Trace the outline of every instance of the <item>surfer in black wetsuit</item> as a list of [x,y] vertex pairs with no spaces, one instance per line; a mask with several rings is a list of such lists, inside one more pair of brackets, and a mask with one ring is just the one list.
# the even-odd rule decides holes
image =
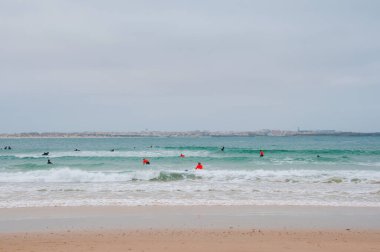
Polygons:
[[223,146],[222,145],[221,151],[224,151],[225,147]]
[[80,150],[76,148],[74,151],[80,151]]
[[51,159],[48,159],[47,164],[54,164],[49,160]]
[[116,150],[114,149],[109,150],[112,152],[113,152]]
[[46,156],[50,155],[49,154],[49,152],[45,152],[41,155]]

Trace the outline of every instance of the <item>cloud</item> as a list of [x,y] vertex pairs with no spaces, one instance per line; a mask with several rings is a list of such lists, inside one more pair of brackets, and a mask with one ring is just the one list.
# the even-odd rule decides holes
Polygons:
[[[225,126],[231,129],[290,128],[298,126],[368,131],[379,131],[380,121],[371,114],[378,111],[379,104],[371,95],[379,91],[380,35],[377,30],[380,19],[376,10],[380,7],[378,1],[320,1],[316,2],[300,1],[285,2],[281,1],[107,1],[80,2],[76,1],[2,1],[0,8],[2,38],[0,42],[0,98],[13,106],[3,106],[0,110],[8,124],[0,126],[0,131],[18,131],[17,125],[24,124],[23,129],[51,131],[56,130],[85,130],[91,127],[102,129],[123,129],[127,124],[130,129],[152,128],[165,129],[190,129],[199,127],[199,117],[205,122],[204,129],[218,129]],[[44,107],[55,120],[47,120],[45,116],[34,112]],[[79,118],[81,125],[69,123]],[[21,118],[29,118],[27,125]],[[356,124],[357,120],[362,120],[362,125]],[[58,110],[61,117],[54,116]],[[158,122],[161,115],[165,120]],[[234,124],[227,118],[234,118]]]

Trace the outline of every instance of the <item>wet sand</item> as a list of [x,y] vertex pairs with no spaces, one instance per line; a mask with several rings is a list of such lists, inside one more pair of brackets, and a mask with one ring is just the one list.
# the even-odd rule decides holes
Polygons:
[[215,206],[211,207],[199,206],[192,207],[65,207],[0,209],[0,251],[146,251],[334,251],[380,251],[380,212],[378,208],[313,207],[243,206]]

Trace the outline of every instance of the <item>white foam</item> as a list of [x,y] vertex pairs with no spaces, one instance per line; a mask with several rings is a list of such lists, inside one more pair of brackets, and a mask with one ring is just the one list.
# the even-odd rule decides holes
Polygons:
[[[351,170],[283,170],[270,170],[259,169],[255,170],[205,170],[197,171],[191,170],[185,174],[194,174],[208,181],[222,182],[241,181],[239,182],[255,181],[259,180],[273,182],[285,182],[288,180],[296,180],[300,182],[311,183],[322,183],[332,179],[340,179],[345,182],[349,183],[352,181],[358,183],[365,183],[369,182],[380,181],[380,171],[363,170],[359,171]],[[158,177],[161,172],[167,173],[185,173],[181,170],[149,169],[136,170],[122,171],[89,171],[77,169],[73,169],[69,167],[62,167],[45,170],[39,170],[19,172],[0,171],[0,182],[84,182],[116,182],[136,180],[150,180]]]
[[[116,150],[112,152],[110,151],[76,151],[54,152],[50,152],[48,156],[44,156],[40,153],[30,153],[14,154],[15,157],[20,158],[42,158],[47,157],[51,158],[70,157],[137,157],[141,158],[146,157],[178,157],[181,152],[176,150],[150,150],[128,151],[118,151]],[[207,157],[212,156],[212,153],[205,151],[186,151],[186,157]]]
[[[328,170],[215,170],[188,171],[151,169],[108,172],[104,171],[89,171],[64,167],[60,167],[47,170],[40,170],[21,172],[0,172],[0,207],[42,206],[109,205],[267,205],[310,205],[343,206],[373,206],[380,207],[380,196],[378,192],[380,177],[380,171]],[[184,174],[183,178],[170,180],[160,179],[163,173],[170,177],[174,174]]]
[[338,202],[312,201],[272,200],[240,200],[228,201],[212,199],[208,200],[199,199],[185,200],[152,199],[127,200],[111,199],[104,198],[102,199],[61,200],[57,199],[37,201],[35,200],[31,200],[20,202],[8,201],[10,202],[0,202],[0,208],[9,208],[32,207],[44,207],[67,206],[325,206],[348,207],[380,207],[380,202],[366,202],[368,203],[350,201]]
[[136,179],[145,180],[149,180],[154,178],[159,175],[160,171],[147,170],[141,171],[136,171],[128,173],[114,172],[87,171],[76,169],[71,169],[67,167],[57,168],[46,170],[41,170],[22,172],[0,172],[0,182],[9,182],[14,183],[23,182],[21,183],[30,182],[74,182],[78,183],[97,182],[115,182],[130,181]]

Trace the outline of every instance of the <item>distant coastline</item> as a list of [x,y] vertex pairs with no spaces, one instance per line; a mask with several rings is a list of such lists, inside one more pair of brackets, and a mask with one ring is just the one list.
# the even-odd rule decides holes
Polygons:
[[278,130],[266,130],[252,131],[202,131],[198,130],[192,131],[146,131],[124,132],[57,132],[31,132],[3,134],[0,133],[0,138],[111,138],[134,137],[243,137],[266,136],[272,136],[276,137],[281,136],[380,136],[380,132],[350,132],[330,130],[300,130],[296,131]]

